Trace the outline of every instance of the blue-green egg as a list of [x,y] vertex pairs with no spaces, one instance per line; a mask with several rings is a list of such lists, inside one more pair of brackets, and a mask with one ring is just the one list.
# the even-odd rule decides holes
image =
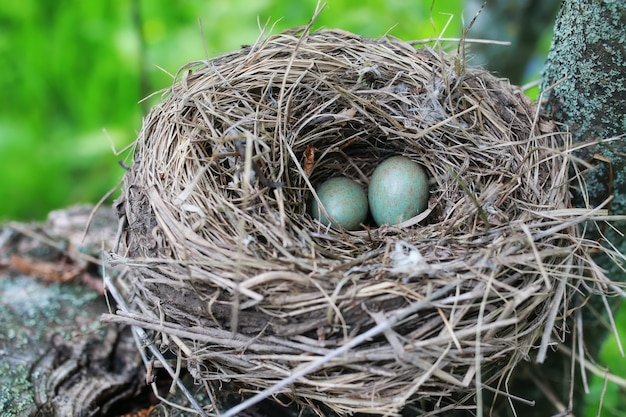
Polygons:
[[375,222],[379,225],[387,224],[394,225],[412,218],[426,209],[429,195],[428,177],[424,169],[417,163],[404,156],[394,156],[385,160],[376,167],[371,177],[368,192],[369,208]]
[[316,188],[316,192],[322,204],[325,208],[330,218],[326,216],[319,206],[316,199],[312,197],[310,214],[324,225],[331,225],[337,229],[357,230],[366,219],[368,212],[368,201],[366,193],[358,183],[346,177],[334,177],[322,183]]

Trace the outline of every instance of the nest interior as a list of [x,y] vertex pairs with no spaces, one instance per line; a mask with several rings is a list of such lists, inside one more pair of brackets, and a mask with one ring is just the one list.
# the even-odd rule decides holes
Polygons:
[[[333,358],[280,392],[307,404],[321,402],[340,414],[358,412],[381,414],[398,412],[407,402],[431,401],[442,412],[447,404],[472,403],[477,385],[498,386],[518,363],[560,331],[568,300],[585,277],[598,273],[586,252],[597,243],[580,239],[574,223],[581,212],[569,209],[569,136],[551,131],[522,92],[483,70],[466,68],[458,55],[388,37],[373,40],[337,30],[293,31],[265,38],[236,52],[183,67],[162,100],[147,116],[117,205],[124,227],[111,263],[127,267],[122,277],[134,312],[118,314],[148,330],[184,360],[193,376],[211,389],[227,379],[245,393],[273,386],[295,370],[325,355],[418,302],[422,306],[343,355]],[[391,155],[404,155],[424,166],[431,180],[427,211],[399,225],[378,227],[368,222],[362,230],[349,232],[325,227],[307,213],[318,182],[339,175],[350,177],[366,188],[369,176],[380,161]]]

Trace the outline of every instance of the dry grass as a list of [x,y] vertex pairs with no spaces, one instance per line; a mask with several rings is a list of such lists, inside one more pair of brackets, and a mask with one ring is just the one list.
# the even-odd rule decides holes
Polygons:
[[[419,48],[390,37],[372,40],[339,31],[290,31],[215,59],[188,64],[145,121],[118,206],[121,218],[120,240],[109,262],[125,269],[118,281],[131,308],[107,319],[136,325],[152,333],[153,338],[176,353],[197,380],[206,384],[209,393],[227,379],[247,394],[268,389],[309,404],[324,404],[339,413],[395,414],[409,401],[431,416],[454,406],[482,407],[480,388],[488,386],[506,396],[503,382],[519,362],[537,354],[541,360],[551,343],[569,331],[565,319],[578,307],[569,303],[574,294],[609,293],[608,281],[588,254],[601,248],[597,242],[582,237],[578,230],[583,221],[590,227],[606,218],[606,210],[573,209],[570,202],[571,136],[556,132],[519,90],[481,70],[464,68],[454,56],[426,47]],[[315,183],[340,173],[366,186],[369,175],[382,158],[400,153],[424,165],[433,181],[427,212],[396,227],[367,225],[356,233],[327,229],[307,215]],[[204,411],[216,412],[209,403]]]

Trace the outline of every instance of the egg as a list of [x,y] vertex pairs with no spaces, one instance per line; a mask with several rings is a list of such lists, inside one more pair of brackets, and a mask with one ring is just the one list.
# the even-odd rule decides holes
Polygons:
[[410,219],[425,210],[427,206],[429,194],[428,176],[423,168],[415,162],[404,156],[394,156],[385,160],[376,167],[371,177],[368,192],[368,198],[370,211],[375,222],[379,225],[387,224],[394,225]]
[[316,188],[316,193],[330,218],[321,210],[316,199],[312,198],[310,214],[315,218],[325,225],[330,225],[337,229],[355,230],[359,228],[360,224],[364,222],[368,214],[368,201],[366,193],[358,183],[346,177],[335,177],[325,181]]

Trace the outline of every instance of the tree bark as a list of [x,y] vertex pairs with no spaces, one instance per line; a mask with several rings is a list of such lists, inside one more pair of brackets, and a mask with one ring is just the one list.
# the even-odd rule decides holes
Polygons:
[[[547,100],[545,108],[558,121],[569,127],[575,141],[581,143],[606,140],[605,142],[583,148],[578,155],[594,164],[597,168],[588,174],[587,190],[596,204],[612,193],[614,198],[611,205],[613,213],[626,213],[626,178],[624,146],[624,140],[606,141],[611,138],[618,138],[626,134],[626,21],[626,2],[614,0],[565,0],[556,21],[552,47],[544,71],[542,89]],[[593,156],[597,154],[605,160]],[[612,165],[612,175],[608,170]]]
[[[553,42],[544,71],[542,85],[544,110],[571,132],[577,144],[589,144],[580,149],[575,155],[592,165],[584,169],[585,189],[589,196],[588,204],[596,207],[612,195],[612,200],[608,206],[612,214],[622,215],[626,213],[626,175],[624,138],[626,127],[626,2],[619,0],[564,0],[556,20]],[[587,307],[583,315],[584,323],[583,330],[587,353],[596,359],[609,331]],[[545,374],[559,377],[570,374],[568,359],[556,353],[540,370]],[[616,229],[606,228],[606,238],[617,246],[622,253],[626,253],[626,243],[617,230],[626,230],[624,221],[613,224]],[[608,277],[614,281],[626,281],[623,271],[612,261],[598,257],[597,261],[608,271]],[[580,415],[585,397],[582,384],[578,379],[573,394],[574,415]],[[590,301],[590,306],[600,312],[605,310],[598,296]],[[567,404],[570,393],[563,389],[563,403]],[[612,304],[615,309],[618,300],[614,299]]]
[[95,216],[91,229],[83,239],[84,228],[91,213],[91,207],[77,207],[50,213],[46,224],[27,224],[11,223],[0,226],[0,358],[0,417],[60,417],[113,415],[129,398],[134,398],[145,386],[144,372],[132,334],[115,326],[104,326],[100,321],[100,314],[110,311],[101,293],[101,281],[97,275],[97,265],[93,263],[97,258],[104,239],[109,246],[114,236],[116,217],[112,210],[102,210]]

